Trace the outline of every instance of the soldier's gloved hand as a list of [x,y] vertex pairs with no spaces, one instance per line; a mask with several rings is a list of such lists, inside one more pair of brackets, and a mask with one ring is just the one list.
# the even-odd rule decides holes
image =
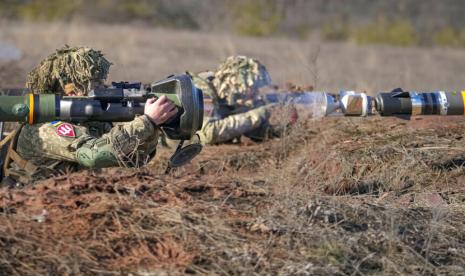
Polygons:
[[146,101],[144,110],[144,114],[148,117],[150,121],[157,125],[160,125],[167,121],[177,114],[178,110],[174,103],[170,101],[167,97],[163,95],[159,99],[151,98]]

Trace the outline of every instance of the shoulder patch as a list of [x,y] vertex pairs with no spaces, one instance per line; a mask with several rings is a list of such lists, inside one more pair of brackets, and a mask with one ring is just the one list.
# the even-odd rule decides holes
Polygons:
[[56,131],[59,136],[75,138],[76,136],[75,130],[73,125],[68,123],[63,123],[61,121],[56,130]]

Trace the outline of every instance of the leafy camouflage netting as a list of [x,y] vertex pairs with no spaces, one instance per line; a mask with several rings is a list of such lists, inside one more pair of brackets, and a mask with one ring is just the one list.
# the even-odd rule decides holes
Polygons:
[[90,90],[92,81],[104,81],[107,77],[111,63],[105,58],[101,52],[87,47],[73,47],[65,46],[48,57],[44,60],[28,74],[26,86],[31,89],[33,93],[64,93],[66,84],[73,84],[75,88],[85,93]]
[[218,96],[220,99],[224,99],[231,105],[235,104],[237,100],[243,98],[248,93],[249,89],[255,90],[261,87],[266,86],[271,84],[271,79],[264,65],[261,64],[258,60],[246,57],[247,56],[230,56],[221,64],[220,64],[215,74],[213,84],[217,90]]

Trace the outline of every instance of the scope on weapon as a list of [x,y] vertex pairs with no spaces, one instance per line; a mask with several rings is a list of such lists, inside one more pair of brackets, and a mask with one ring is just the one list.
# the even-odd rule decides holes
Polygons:
[[29,94],[25,96],[0,96],[0,122],[24,122],[30,124],[48,122],[59,120],[76,123],[90,121],[121,122],[134,120],[135,116],[143,114],[145,102],[148,98],[166,96],[178,107],[179,111],[175,117],[160,126],[163,131],[170,139],[179,140],[188,140],[202,127],[203,119],[203,98],[202,91],[196,88],[188,75],[173,75],[161,81],[153,83],[146,89],[141,84],[127,83],[113,83],[112,87],[97,88],[84,97],[70,97],[52,94]]

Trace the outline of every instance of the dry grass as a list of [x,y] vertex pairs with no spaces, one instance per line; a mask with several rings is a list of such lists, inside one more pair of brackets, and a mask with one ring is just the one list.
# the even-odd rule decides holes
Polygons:
[[464,274],[465,237],[464,210],[463,168],[459,161],[465,155],[457,148],[464,148],[463,119],[455,118],[451,120],[425,119],[406,123],[393,119],[346,119],[340,118],[303,123],[283,139],[257,144],[244,140],[241,145],[227,145],[207,148],[192,164],[165,175],[163,159],[171,152],[162,150],[150,168],[137,171],[128,169],[86,172],[56,178],[22,189],[2,189],[0,193],[1,209],[0,269],[8,274],[51,274],[94,273],[113,274],[130,272],[147,273],[247,274],[324,275],[408,274],[419,275]]
[[[202,274],[360,275],[465,275],[464,172],[465,157],[464,118],[443,118],[424,118],[407,122],[391,118],[327,118],[320,120],[299,122],[283,138],[258,144],[244,138],[241,144],[208,147],[190,164],[165,174],[166,161],[172,150],[161,149],[149,167],[140,170],[116,169],[83,172],[55,178],[22,188],[4,187],[0,189],[0,275],[73,274],[128,274],[153,275],[194,273]],[[277,39],[249,39],[209,34],[105,26],[49,25],[25,26],[8,24],[2,30],[0,39],[15,42],[26,54],[15,66],[23,73],[52,49],[66,43],[89,44],[103,49],[115,63],[111,79],[136,79],[147,81],[186,69],[200,70],[214,67],[218,60],[232,53],[251,54],[263,59],[278,82],[293,81],[330,89],[342,86],[372,90],[404,85],[417,89],[435,88],[458,89],[463,82],[456,73],[464,70],[463,52],[437,49],[403,49],[383,47],[355,47],[349,44],[323,44],[316,41],[289,41]],[[2,74],[12,74],[8,64]],[[4,77],[3,83],[12,81]]]

